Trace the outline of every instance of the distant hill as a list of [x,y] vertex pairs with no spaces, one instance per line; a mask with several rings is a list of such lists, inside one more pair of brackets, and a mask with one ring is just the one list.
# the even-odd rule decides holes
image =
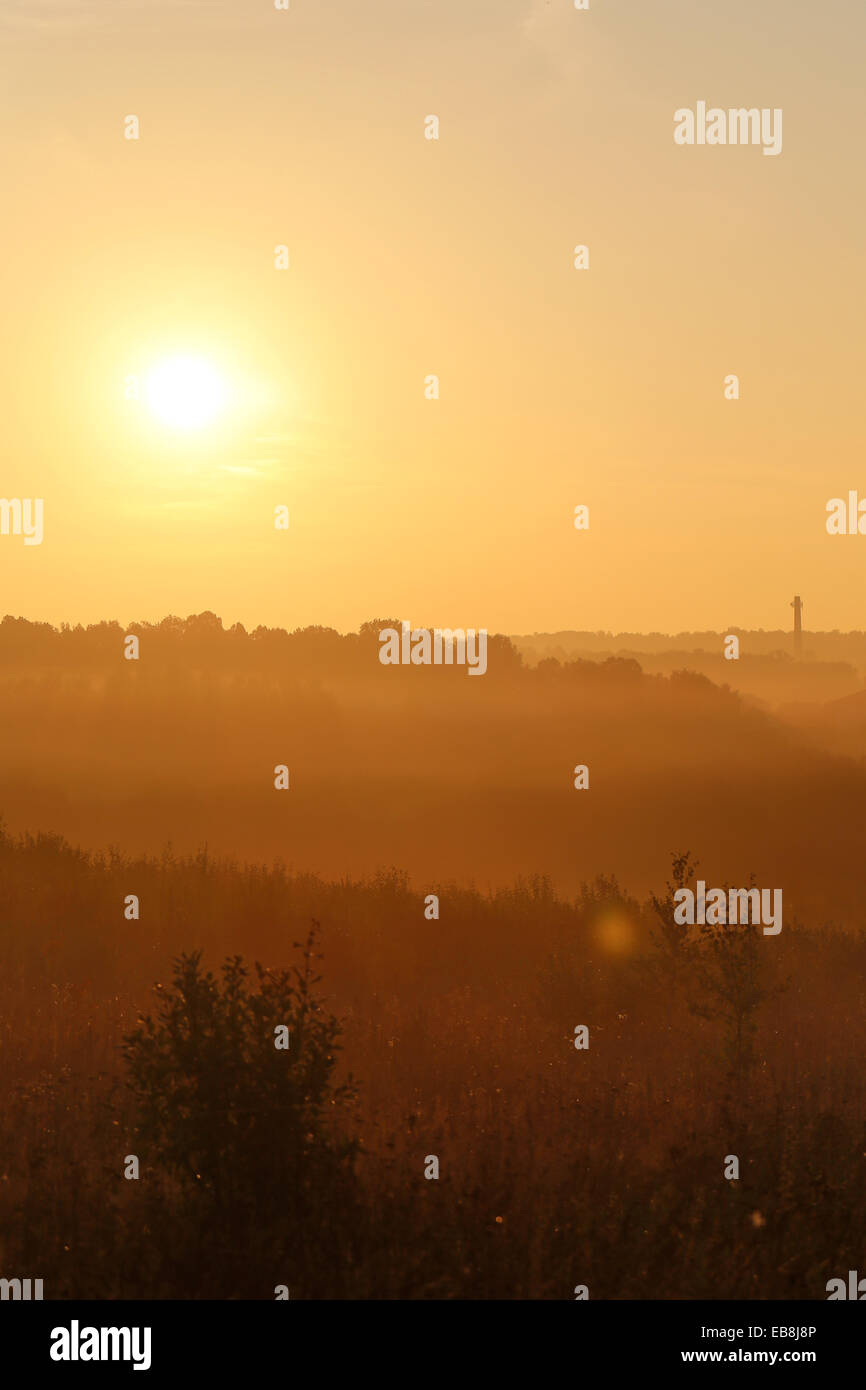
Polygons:
[[[623,653],[651,655],[673,652],[721,652],[726,634],[739,636],[743,653],[755,656],[794,655],[792,630],[743,629],[735,624],[721,631],[693,631],[674,634],[574,630],[511,635],[511,639],[519,651],[534,662],[546,656],[568,657],[610,655]],[[857,669],[866,671],[866,631],[835,631],[804,631],[802,656],[805,661],[849,663]]]
[[[804,633],[804,649],[800,658],[793,655],[791,633],[754,631],[732,627],[725,632],[683,633],[672,636],[664,634],[617,634],[572,632],[511,637],[526,664],[534,666],[543,660],[602,660],[612,657],[637,660],[646,673],[666,675],[681,669],[693,670],[773,708],[796,702],[822,702],[857,692],[866,682],[866,633]],[[725,638],[730,634],[737,635],[740,645],[739,660],[725,659]]]

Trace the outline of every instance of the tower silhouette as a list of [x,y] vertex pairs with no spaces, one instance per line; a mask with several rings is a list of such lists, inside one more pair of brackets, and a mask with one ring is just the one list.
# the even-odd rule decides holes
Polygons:
[[802,630],[801,617],[803,604],[800,596],[795,596],[790,606],[794,607],[794,654],[797,656],[801,655],[802,649]]

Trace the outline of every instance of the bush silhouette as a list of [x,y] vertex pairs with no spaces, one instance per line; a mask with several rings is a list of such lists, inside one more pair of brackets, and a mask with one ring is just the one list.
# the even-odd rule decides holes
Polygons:
[[[129,1083],[137,1101],[139,1144],[142,1162],[199,1191],[219,1212],[221,1230],[242,1230],[249,1217],[274,1221],[277,1215],[310,1210],[312,1198],[350,1175],[356,1145],[334,1122],[351,1105],[355,1093],[352,1081],[337,1085],[334,1075],[341,1027],[313,992],[320,979],[313,968],[318,923],[314,922],[303,948],[303,966],[275,972],[255,963],[255,987],[240,955],[225,959],[220,980],[202,969],[200,951],[176,958],[172,987],[156,986],[160,1001],[157,1019],[148,1016],[123,1040]],[[278,1050],[275,1029],[282,1024],[289,1030],[289,1048]]]

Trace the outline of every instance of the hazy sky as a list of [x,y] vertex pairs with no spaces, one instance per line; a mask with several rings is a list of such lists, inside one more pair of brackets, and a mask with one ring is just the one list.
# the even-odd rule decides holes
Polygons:
[[[803,594],[807,628],[866,627],[866,537],[828,537],[824,504],[866,484],[863,443],[864,7],[861,0],[592,0],[589,13],[560,0],[295,0],[286,14],[262,0],[0,0],[3,454],[0,496],[45,498],[44,544],[0,535],[1,611],[57,622],[149,618],[213,609],[228,623],[352,627],[375,616],[521,632],[572,627],[640,630],[789,625],[792,594]],[[126,381],[178,353],[203,359],[221,373],[230,397],[217,422],[198,431],[175,430],[123,394]],[[672,113],[705,99],[711,105],[783,108],[783,153],[772,159],[755,147],[677,147]],[[289,505],[290,531],[273,530],[273,507]],[[590,246],[590,270],[573,269],[575,244]],[[740,375],[740,401],[724,400],[726,374]],[[590,531],[574,531],[576,504],[590,506]],[[139,116],[140,140],[124,140],[124,117]],[[436,373],[442,398],[425,400],[424,377]],[[289,246],[290,269],[274,269],[274,246]],[[424,139],[425,116],[439,116],[440,140]]]

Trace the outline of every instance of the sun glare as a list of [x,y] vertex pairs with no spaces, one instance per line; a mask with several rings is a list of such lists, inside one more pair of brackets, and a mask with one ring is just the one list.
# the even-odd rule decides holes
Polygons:
[[219,374],[206,362],[200,359],[187,357],[176,357],[164,361],[156,366],[147,377],[146,396],[149,407],[157,417],[165,423],[176,428],[189,429],[201,427],[211,422],[222,411],[225,401],[225,386]]

